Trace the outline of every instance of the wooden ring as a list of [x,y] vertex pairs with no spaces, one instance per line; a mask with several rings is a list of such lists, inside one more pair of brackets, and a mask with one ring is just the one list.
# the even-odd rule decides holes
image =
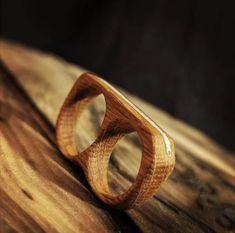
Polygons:
[[[76,82],[66,99],[60,111],[57,121],[56,132],[57,142],[60,149],[65,156],[82,167],[92,189],[99,198],[104,202],[114,207],[121,208],[132,208],[137,205],[142,203],[154,195],[160,184],[164,182],[173,170],[175,162],[174,144],[172,139],[155,123],[118,91],[104,80],[90,73],[84,73]],[[135,131],[139,134],[142,146],[142,158],[139,171],[135,180],[129,189],[121,195],[115,195],[109,190],[107,175],[109,159],[112,151],[115,145],[120,138],[126,134]],[[106,112],[99,134],[94,142],[88,148],[81,152],[77,151],[75,138],[76,130],[76,123],[79,116],[86,105],[95,97],[100,94],[103,94],[106,102]]]

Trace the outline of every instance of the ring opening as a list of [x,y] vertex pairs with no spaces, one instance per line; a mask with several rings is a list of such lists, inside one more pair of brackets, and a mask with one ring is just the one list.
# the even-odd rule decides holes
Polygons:
[[142,149],[141,142],[137,133],[138,132],[133,132],[123,136],[116,144],[113,150],[109,160],[108,171],[108,183],[110,191],[115,195],[119,195],[125,192],[132,185],[136,178],[140,167],[142,156]]
[[87,149],[95,140],[96,139],[105,116],[106,109],[106,105],[105,98],[103,94],[99,94],[99,95],[93,98],[84,108],[80,114],[77,120],[76,125],[76,147],[78,152],[81,152]]

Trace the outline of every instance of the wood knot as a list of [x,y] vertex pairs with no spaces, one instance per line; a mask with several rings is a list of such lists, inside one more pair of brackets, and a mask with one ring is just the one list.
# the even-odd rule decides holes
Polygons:
[[25,189],[21,189],[22,193],[28,198],[31,200],[34,200],[33,196],[27,191]]

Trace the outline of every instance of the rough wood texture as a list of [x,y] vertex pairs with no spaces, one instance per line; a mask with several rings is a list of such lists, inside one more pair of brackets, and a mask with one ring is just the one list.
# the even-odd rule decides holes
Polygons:
[[59,151],[55,148],[53,132],[42,118],[22,96],[14,85],[10,82],[9,77],[0,69],[0,157],[1,161],[0,166],[0,197],[0,217],[13,228],[21,232],[97,232],[118,232],[118,230],[108,213],[103,209],[90,193],[82,184],[79,177],[64,160]]
[[[88,181],[96,195],[106,203],[114,207],[127,209],[132,208],[144,202],[154,195],[159,187],[168,177],[172,172],[175,162],[174,144],[172,139],[154,122],[143,113],[124,96],[108,83],[102,79],[91,73],[84,73],[79,78],[68,95],[60,111],[56,127],[57,142],[62,153],[76,164],[82,167],[87,177]],[[129,189],[124,193],[117,195],[110,190],[108,183],[108,166],[111,154],[117,142],[127,134],[137,132],[140,138],[143,151],[141,163],[137,177]],[[100,94],[104,94],[106,105],[106,112],[99,132],[94,142],[88,147],[85,150],[81,151],[76,142],[77,124],[80,124],[79,119],[83,111],[86,107],[94,98]],[[133,152],[131,154],[125,156],[132,156]]]
[[[113,226],[109,218],[104,216],[111,216],[120,226],[125,225],[121,232],[127,232],[131,229],[137,232],[235,232],[235,168],[234,156],[220,147],[200,132],[178,120],[171,117],[160,110],[135,97],[128,94],[129,98],[171,135],[176,143],[176,166],[173,173],[168,180],[154,197],[143,205],[134,209],[123,212],[108,209],[108,213],[101,211],[103,218],[102,228],[110,230]],[[44,114],[51,124],[55,125],[58,112],[67,94],[77,78],[83,70],[62,60],[57,57],[26,48],[22,46],[1,41],[0,47],[1,53],[1,59],[23,88],[39,110]],[[35,232],[39,232],[43,225],[41,220],[35,213],[40,210],[40,205],[34,206],[27,201],[21,198],[22,192],[13,192],[8,187],[15,188],[20,187],[17,183],[28,185],[35,177],[28,176],[27,168],[23,165],[24,171],[21,175],[21,179],[17,179],[14,175],[9,176],[7,171],[1,169],[1,176],[8,176],[7,185],[1,180],[0,184],[1,190],[6,190],[1,196],[1,216],[4,228],[11,227],[23,232],[24,227],[37,225],[38,228],[31,227]],[[138,150],[134,139],[127,141],[123,141],[111,157],[110,166],[110,183],[114,190],[122,190],[128,188],[134,177],[139,158],[133,153]],[[15,171],[16,162],[29,157],[35,161],[34,165],[45,169],[38,155],[31,152],[25,153],[27,146],[22,145],[23,152],[19,154],[16,150],[18,156],[3,156],[1,166],[7,165],[11,171]],[[90,120],[86,123],[88,128],[97,128],[98,120],[102,113],[100,104],[95,104],[89,111],[87,116]],[[51,199],[47,209],[41,214],[42,218],[47,219],[48,227],[54,227],[54,221],[53,214],[49,214],[56,202],[50,195],[59,195],[51,192],[44,198]],[[61,155],[57,152],[53,152],[57,160],[62,161],[61,167],[72,174],[79,169],[62,159]],[[31,106],[35,114],[27,109],[25,113],[29,118],[33,118],[35,122],[40,122],[37,116],[38,111],[35,107]],[[78,132],[78,138],[89,141],[91,129]],[[41,143],[54,135],[44,129],[41,140],[30,140],[36,143]],[[70,182],[68,177],[58,180],[57,189],[61,190],[65,186],[64,181],[68,186]],[[40,193],[34,191],[36,185],[31,185],[25,192],[33,192],[35,200],[40,198]],[[44,176],[40,175],[42,182],[39,187],[46,189],[44,185],[50,177],[47,172]],[[21,128],[17,122],[18,133],[25,137],[23,128],[29,128],[25,123]],[[74,197],[73,205],[80,205],[78,198],[81,194],[78,190]],[[73,189],[79,189],[78,176],[72,184]],[[9,88],[1,86],[1,93],[10,93]],[[64,232],[69,232],[75,222],[71,221]],[[33,127],[29,139],[38,132],[37,127]],[[6,129],[1,127],[0,130],[6,139]],[[21,109],[27,105],[27,101],[20,105],[16,109]],[[71,220],[75,216],[67,209],[65,213],[71,214]],[[17,209],[8,208],[7,204],[11,206],[17,205]],[[66,204],[67,200],[63,202],[63,208],[69,208]],[[64,223],[61,218],[55,226]],[[14,96],[14,101],[19,101],[19,96]],[[57,168],[50,165],[50,171]],[[32,147],[32,151],[36,150],[36,146]],[[74,211],[80,211],[78,206]],[[66,190],[64,196],[70,192]],[[24,214],[18,214],[20,210]],[[131,154],[134,156],[124,156]],[[44,151],[43,155],[48,154]],[[16,149],[14,145],[12,150]],[[125,229],[130,226],[129,230]]]

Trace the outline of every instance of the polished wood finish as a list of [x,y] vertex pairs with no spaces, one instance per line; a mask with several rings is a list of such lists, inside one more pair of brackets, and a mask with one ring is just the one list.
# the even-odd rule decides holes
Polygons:
[[[93,190],[104,202],[112,206],[120,208],[132,208],[142,203],[154,195],[159,187],[168,177],[172,172],[175,162],[174,146],[173,141],[166,133],[124,96],[109,84],[100,78],[90,73],[83,73],[75,84],[62,107],[59,115],[56,128],[57,134],[57,140],[60,150],[70,159],[82,167]],[[133,184],[127,191],[120,195],[116,195],[111,192],[108,183],[108,167],[110,156],[117,142],[125,135],[135,131],[137,132],[141,140],[141,144],[143,148],[143,153],[139,172]],[[99,94],[104,94],[106,105],[106,112],[99,134],[93,144],[82,152],[77,148],[76,137],[77,129],[76,125],[79,124],[79,117],[88,103]],[[125,156],[132,156],[132,154],[128,154]]]
[[[48,225],[43,224],[36,214],[40,205],[32,206],[27,200],[22,198],[21,192],[18,191],[22,181],[26,180],[31,187],[25,191],[34,193],[34,202],[41,200],[39,192],[33,192],[38,187],[31,183],[33,177],[28,176],[26,172],[28,168],[19,176],[8,175],[8,172],[16,170],[16,159],[29,161],[23,152],[13,157],[12,153],[1,157],[1,166],[6,166],[8,171],[0,169],[1,178],[0,190],[5,190],[4,195],[1,191],[0,208],[0,223],[1,229],[13,228],[19,232],[28,232],[24,228],[31,226],[31,232],[56,232],[60,224],[63,232],[74,232],[94,232],[95,226],[81,220],[83,216],[102,226],[101,232],[110,229],[115,230],[115,225],[119,232],[141,232],[148,233],[163,232],[167,233],[172,232],[213,232],[230,233],[235,230],[234,220],[235,208],[235,166],[234,155],[224,149],[198,130],[167,114],[158,108],[122,90],[121,91],[171,135],[175,142],[176,158],[176,163],[174,171],[167,181],[160,187],[156,195],[144,204],[133,209],[125,211],[119,211],[103,205],[91,192],[81,169],[62,156],[55,147],[54,143],[50,144],[52,152],[44,152],[39,155],[30,151],[30,159],[34,161],[34,167],[40,166],[40,177],[43,183],[52,176],[53,165],[44,171],[43,168],[47,163],[40,161],[42,155],[52,161],[60,161],[59,170],[64,174],[56,184],[57,189],[63,190],[65,196],[69,195],[69,191],[65,189],[66,185],[75,190],[72,201],[65,198],[60,200],[61,208],[71,201],[77,206],[73,208],[66,208],[66,221],[55,217],[53,206],[59,204],[53,198],[49,198],[48,208],[41,212],[41,217]],[[12,106],[24,112],[25,116],[35,124],[31,129],[31,133],[28,137],[30,144],[32,135],[37,134],[38,124],[44,129],[40,135],[41,141],[46,142],[54,135],[53,131],[60,108],[73,85],[84,70],[53,55],[30,49],[18,44],[1,41],[0,46],[1,60],[24,90],[16,89],[10,89],[10,85],[0,85],[0,97],[9,100],[8,94],[19,93],[11,98]],[[140,158],[136,156],[138,148],[134,138],[127,141],[121,140],[118,147],[111,156],[109,171],[109,186],[115,191],[126,190],[135,178],[135,170]],[[81,131],[84,142],[89,138],[97,126],[99,117],[103,114],[101,107],[102,103],[98,102],[88,111],[89,115],[85,123],[89,131]],[[79,196],[82,192],[79,187],[84,187],[86,191],[83,197],[92,197],[99,206],[97,216],[101,221],[95,220],[87,209],[92,208],[91,204],[85,201],[79,201]],[[26,92],[28,98],[23,102],[17,103]],[[58,195],[47,185],[49,195]],[[75,218],[74,211],[82,213]],[[68,177],[72,177],[76,183],[69,185],[72,180]],[[3,177],[8,177],[7,182],[3,183]],[[38,146],[30,148],[38,151]],[[6,189],[11,184],[12,191]],[[21,145],[26,150],[28,145]],[[6,110],[3,115],[8,115]],[[50,227],[55,230],[49,231]],[[28,125],[22,122],[23,126]],[[37,223],[37,228],[33,227]],[[7,157],[10,161],[6,162]],[[53,155],[56,150],[56,156]],[[40,231],[39,227],[44,229]]]

